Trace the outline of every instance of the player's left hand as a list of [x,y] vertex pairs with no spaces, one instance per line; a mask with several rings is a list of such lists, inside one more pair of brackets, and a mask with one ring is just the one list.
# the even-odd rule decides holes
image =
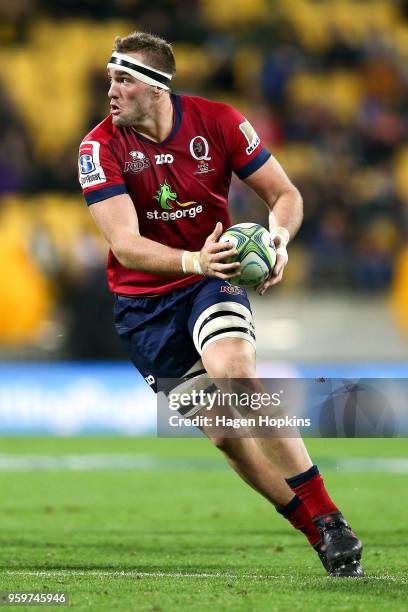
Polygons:
[[273,239],[276,249],[277,254],[276,261],[275,265],[271,274],[263,283],[259,285],[256,289],[259,295],[264,295],[267,290],[271,287],[277,284],[282,280],[284,269],[288,261],[288,256],[285,243],[280,235],[276,235]]

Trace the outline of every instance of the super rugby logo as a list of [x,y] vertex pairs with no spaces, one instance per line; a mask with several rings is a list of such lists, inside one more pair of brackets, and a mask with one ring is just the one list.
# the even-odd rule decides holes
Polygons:
[[81,174],[85,175],[88,174],[94,170],[95,170],[95,166],[93,162],[93,158],[91,154],[82,154],[79,159],[80,169]]
[[106,177],[100,161],[100,143],[96,141],[85,141],[80,145],[79,168],[79,180],[82,187],[87,186],[87,187],[92,186],[106,182]]
[[[147,212],[146,215],[148,219],[158,219],[166,221],[179,219],[185,217],[189,217],[193,218],[203,210],[202,205],[194,206],[193,205],[198,203],[194,201],[179,202],[177,192],[175,192],[165,178],[165,181],[161,184],[153,197],[159,204],[163,212],[160,212],[156,210]],[[181,208],[174,210],[174,203]]]
[[139,151],[130,151],[129,154],[132,160],[131,162],[127,161],[125,162],[124,173],[129,171],[134,173],[138,173],[149,167],[150,167],[150,160],[145,156],[143,152]]

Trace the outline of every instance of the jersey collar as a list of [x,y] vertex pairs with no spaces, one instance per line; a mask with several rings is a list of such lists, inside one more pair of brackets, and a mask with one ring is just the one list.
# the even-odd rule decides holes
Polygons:
[[171,96],[171,100],[173,105],[174,113],[175,118],[172,130],[168,136],[164,141],[160,142],[155,142],[144,136],[143,136],[136,132],[138,139],[146,143],[154,145],[159,146],[167,145],[170,141],[172,141],[179,129],[181,125],[182,113],[180,96],[172,93]]

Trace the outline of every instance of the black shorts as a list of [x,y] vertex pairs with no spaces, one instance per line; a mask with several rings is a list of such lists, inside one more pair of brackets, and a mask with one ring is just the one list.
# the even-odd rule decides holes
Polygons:
[[250,305],[245,289],[215,278],[207,278],[199,282],[158,297],[133,297],[116,295],[114,309],[116,330],[124,343],[132,361],[151,387],[156,391],[157,378],[178,378],[184,376],[201,358],[203,348],[216,340],[227,337],[244,338],[255,345],[255,333]]

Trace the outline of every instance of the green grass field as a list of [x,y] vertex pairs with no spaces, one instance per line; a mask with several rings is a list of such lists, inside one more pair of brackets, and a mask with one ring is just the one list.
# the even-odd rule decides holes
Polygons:
[[327,579],[314,552],[309,549],[302,535],[298,534],[260,497],[241,482],[206,440],[97,438],[3,438],[0,442],[1,591],[64,591],[70,594],[70,606],[77,610],[147,610],[165,612],[175,610],[260,610],[341,610],[360,611],[408,610],[408,469],[408,444],[406,440],[312,440],[308,445],[325,478],[328,488],[364,542],[367,579]]

